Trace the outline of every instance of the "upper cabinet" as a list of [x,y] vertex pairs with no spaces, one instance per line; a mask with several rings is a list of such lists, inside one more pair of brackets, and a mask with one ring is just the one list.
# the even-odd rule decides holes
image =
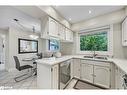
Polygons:
[[123,46],[127,46],[127,18],[123,21],[122,26],[122,44]]
[[66,37],[65,32],[66,29],[63,25],[59,24],[58,34],[61,41],[62,39],[62,41],[66,40],[66,39],[65,35]]
[[49,24],[48,31],[47,31],[49,36],[56,37],[60,36],[59,35],[59,30],[58,32],[59,27],[58,29],[59,25],[58,27],[59,24],[54,20],[55,19],[49,18]]
[[73,32],[70,30],[66,28],[66,41],[71,42],[73,42]]
[[47,39],[49,39],[51,37],[57,38],[61,40],[62,41],[69,42],[73,42],[73,32],[69,29],[64,26],[55,20],[49,17],[47,17],[41,21],[41,37]]

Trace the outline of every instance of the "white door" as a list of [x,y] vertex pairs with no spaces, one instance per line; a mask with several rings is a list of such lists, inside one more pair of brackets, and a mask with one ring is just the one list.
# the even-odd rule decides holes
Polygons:
[[93,65],[85,63],[82,63],[81,66],[81,79],[89,82],[93,83]]
[[123,21],[122,26],[122,42],[123,46],[127,46],[127,18]]
[[54,37],[58,37],[58,23],[54,20],[51,18],[49,18],[49,29],[48,33],[49,35]]
[[5,59],[5,55],[4,44],[4,39],[3,35],[0,35],[0,71],[5,69],[5,61],[4,63]]
[[80,59],[73,59],[72,67],[73,65],[72,70],[72,77],[75,77],[80,79]]
[[54,65],[52,68],[52,81],[51,79],[52,83],[52,88],[54,89],[58,89],[59,80],[58,79],[59,74],[58,71],[58,65]]
[[94,66],[94,84],[95,84],[108,88],[110,87],[110,68],[106,67],[98,66]]

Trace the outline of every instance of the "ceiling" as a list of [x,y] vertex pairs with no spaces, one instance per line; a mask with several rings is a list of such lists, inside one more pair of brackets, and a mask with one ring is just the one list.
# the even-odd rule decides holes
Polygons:
[[100,15],[104,15],[104,14],[119,10],[125,7],[123,6],[53,6],[54,9],[66,19],[71,23],[73,23],[71,24],[75,23],[85,20],[89,19],[93,17],[99,16]]
[[[42,16],[43,14],[42,12],[38,11],[37,10],[35,7],[30,6],[26,6],[22,7],[22,6],[17,7],[15,6],[16,7],[8,6],[0,6],[0,13],[2,13],[0,17],[0,29],[6,29],[10,26],[13,25],[14,27],[14,25],[18,26],[23,29],[27,31],[32,31],[34,25],[35,29],[35,31],[38,32],[40,32],[40,20],[38,18]],[[12,20],[14,19],[18,19],[20,24],[19,26],[16,22],[17,21]],[[35,14],[37,13],[41,15],[39,15]],[[22,25],[23,27],[20,26]]]

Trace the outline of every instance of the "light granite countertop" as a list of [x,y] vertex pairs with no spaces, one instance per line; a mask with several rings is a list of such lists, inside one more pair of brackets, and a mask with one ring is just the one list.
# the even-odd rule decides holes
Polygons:
[[127,73],[127,60],[125,59],[110,58],[109,58],[106,60],[101,59],[89,58],[84,58],[83,55],[65,55],[67,56],[63,56],[59,58],[54,58],[56,57],[50,58],[43,58],[35,61],[38,63],[42,65],[52,66],[65,61],[70,59],[75,58],[89,60],[100,61],[107,62],[111,62],[115,64],[116,65],[126,73]]

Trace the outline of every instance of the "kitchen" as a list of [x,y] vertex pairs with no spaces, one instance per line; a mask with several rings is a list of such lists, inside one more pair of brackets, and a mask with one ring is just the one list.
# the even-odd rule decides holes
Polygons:
[[[36,84],[35,88],[38,89],[127,89],[127,43],[127,39],[126,35],[127,31],[126,27],[127,25],[127,21],[126,17],[127,13],[127,7],[123,6],[16,6],[10,7],[10,6],[6,8],[2,7],[0,9],[5,13],[6,17],[8,12],[16,14],[6,18],[12,19],[8,23],[12,22],[9,26],[9,30],[7,27],[4,31],[10,31],[6,35],[9,39],[5,45],[5,46],[9,45],[9,54],[5,54],[5,69],[10,72],[16,71],[15,69],[14,60],[12,57],[16,55],[23,61],[28,62],[26,59],[31,57],[35,57],[35,53],[42,53],[42,58],[33,61],[37,64],[37,68]],[[32,41],[34,48],[29,45],[26,49],[22,49],[23,47],[25,48],[25,41]],[[2,22],[4,22],[4,15],[1,19],[1,29],[6,28]],[[37,35],[32,39],[30,38],[32,34]],[[12,47],[11,43],[15,43]],[[34,50],[31,53],[30,50]],[[7,61],[7,56],[9,58]],[[22,40],[23,42],[19,42]]]

